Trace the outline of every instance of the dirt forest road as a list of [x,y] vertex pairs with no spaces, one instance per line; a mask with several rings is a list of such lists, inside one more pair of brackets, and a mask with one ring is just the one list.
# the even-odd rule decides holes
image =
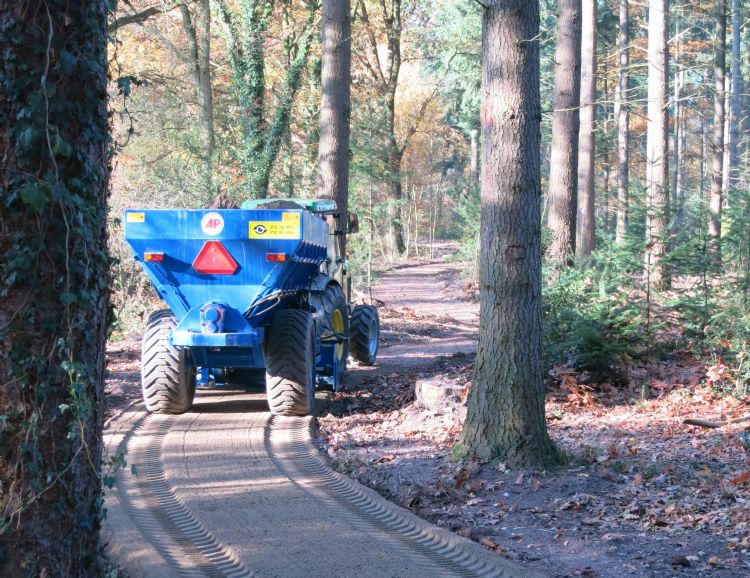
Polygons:
[[[488,576],[532,576],[531,572],[515,566],[477,544],[428,523],[390,503],[371,490],[330,469],[314,444],[314,419],[272,417],[262,394],[233,391],[198,392],[193,410],[180,416],[147,414],[139,401],[126,405],[108,421],[105,440],[110,457],[123,452],[127,465],[116,473],[114,487],[106,493],[108,551],[117,565],[130,577],[202,576],[355,577]],[[377,297],[396,306],[416,307],[419,293],[436,296],[441,292],[440,275],[428,264],[392,272],[384,281]],[[391,367],[407,358],[419,364],[418,354],[432,356],[472,349],[472,313],[466,309],[465,327],[443,343],[431,339],[428,353],[405,350],[396,342],[382,349],[382,366]],[[109,390],[122,405],[138,388],[132,343],[127,356],[130,372],[113,372]],[[440,306],[437,301],[421,305],[432,310]],[[317,406],[325,405],[325,395],[320,394]]]

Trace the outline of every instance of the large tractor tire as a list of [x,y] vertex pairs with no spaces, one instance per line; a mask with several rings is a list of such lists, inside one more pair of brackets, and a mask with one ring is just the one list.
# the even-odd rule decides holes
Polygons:
[[285,416],[304,416],[312,413],[315,395],[315,376],[314,325],[311,314],[301,310],[289,309],[277,313],[273,318],[267,333],[266,344],[266,387],[269,407],[274,414]]
[[142,391],[147,411],[158,413],[180,414],[189,410],[193,403],[196,383],[195,369],[190,366],[186,349],[169,344],[169,334],[176,326],[176,321],[170,310],[166,309],[152,313],[148,320],[142,346]]
[[349,349],[352,356],[355,360],[364,365],[372,365],[375,363],[379,346],[379,316],[376,308],[368,305],[358,305],[354,307],[351,318],[350,327]]
[[333,389],[339,392],[343,387],[343,377],[346,370],[346,363],[349,352],[347,337],[349,333],[349,319],[346,299],[340,286],[332,283],[322,292],[313,292],[310,296],[310,303],[318,310],[323,310],[316,328],[318,340],[336,335],[343,336],[343,340],[335,345],[335,372],[333,376]]

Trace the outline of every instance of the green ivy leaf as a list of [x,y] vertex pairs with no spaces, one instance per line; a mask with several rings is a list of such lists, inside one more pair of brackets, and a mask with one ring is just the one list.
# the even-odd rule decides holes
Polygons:
[[71,145],[64,140],[57,134],[55,141],[52,151],[53,156],[60,156],[66,158],[70,157],[72,150]]
[[31,206],[35,210],[41,213],[44,209],[49,200],[49,198],[46,192],[41,186],[27,182],[21,189],[21,197],[24,203]]
[[74,294],[68,292],[64,292],[60,295],[60,299],[64,304],[68,305],[72,304],[77,300],[77,296]]

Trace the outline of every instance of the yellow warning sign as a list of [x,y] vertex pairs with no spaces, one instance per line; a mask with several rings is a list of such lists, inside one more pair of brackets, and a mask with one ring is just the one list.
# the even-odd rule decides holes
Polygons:
[[127,222],[132,222],[141,223],[145,222],[145,213],[141,212],[127,212]]
[[249,238],[254,239],[285,239],[292,240],[300,238],[300,213],[296,212],[286,212],[282,214],[282,221],[253,221],[249,222]]

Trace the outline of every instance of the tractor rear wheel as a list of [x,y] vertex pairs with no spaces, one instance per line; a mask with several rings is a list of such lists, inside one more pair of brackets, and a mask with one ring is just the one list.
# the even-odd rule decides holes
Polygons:
[[190,366],[187,349],[169,344],[169,334],[176,326],[176,319],[169,309],[155,311],[148,319],[142,346],[142,391],[147,411],[158,413],[180,414],[189,410],[193,403],[196,381],[195,370]]
[[338,391],[343,388],[343,377],[346,370],[346,363],[349,349],[347,338],[349,331],[349,320],[346,299],[340,286],[335,284],[329,284],[323,292],[314,292],[310,294],[310,303],[318,310],[322,310],[323,314],[317,326],[317,339],[321,340],[327,336],[332,337],[339,336],[343,339],[335,345],[334,356],[333,390]]
[[364,365],[374,365],[377,356],[379,344],[379,316],[376,308],[369,305],[356,305],[353,310],[350,325],[349,349],[351,354],[354,359]]
[[277,313],[273,318],[267,333],[266,346],[266,386],[269,407],[274,414],[285,416],[304,416],[312,413],[315,395],[315,337],[312,316],[307,311],[289,309]]

